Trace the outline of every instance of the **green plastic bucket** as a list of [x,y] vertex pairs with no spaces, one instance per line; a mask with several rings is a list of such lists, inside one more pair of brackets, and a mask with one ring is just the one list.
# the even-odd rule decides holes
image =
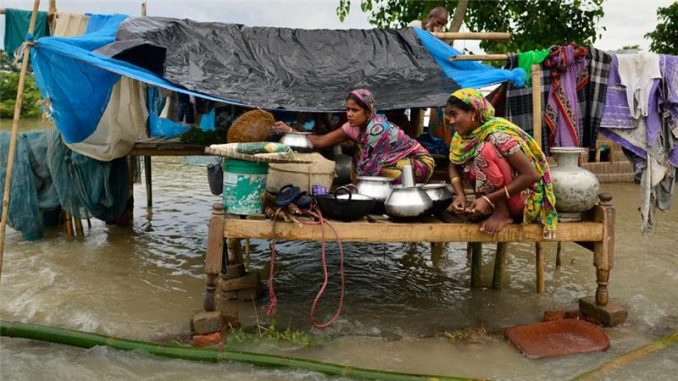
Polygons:
[[263,198],[266,187],[266,180],[268,172],[268,164],[234,159],[224,159],[223,166],[223,196],[225,211],[228,213],[242,215],[252,215],[261,214],[263,209]]

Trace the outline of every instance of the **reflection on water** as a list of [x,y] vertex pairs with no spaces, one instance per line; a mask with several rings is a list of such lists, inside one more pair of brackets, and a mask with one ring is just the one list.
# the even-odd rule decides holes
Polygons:
[[[627,305],[631,316],[625,325],[607,330],[613,345],[607,352],[536,361],[525,359],[500,335],[505,327],[537,321],[545,308],[575,307],[578,298],[593,295],[596,283],[591,254],[571,243],[565,246],[562,269],[555,271],[555,245],[546,245],[546,293],[536,295],[533,245],[512,244],[509,249],[506,283],[501,291],[489,288],[469,289],[470,269],[463,242],[446,244],[441,255],[431,257],[429,243],[345,244],[346,297],[344,310],[338,322],[324,332],[309,328],[308,312],[323,278],[319,243],[279,242],[275,281],[278,298],[278,326],[303,330],[320,338],[319,344],[303,350],[251,344],[251,349],[372,368],[502,379],[564,379],[585,371],[678,328],[677,280],[678,260],[673,242],[678,225],[678,213],[659,214],[656,230],[647,236],[640,236],[636,184],[606,185],[603,190],[612,192],[617,210],[616,251],[609,289],[613,300]],[[135,186],[135,219],[131,229],[112,227],[94,220],[84,239],[68,242],[60,231],[50,230],[44,240],[31,243],[22,241],[16,231],[8,230],[0,300],[2,319],[60,326],[129,338],[160,341],[186,340],[190,316],[201,308],[203,287],[203,259],[211,204],[221,200],[209,193],[204,167],[186,166],[181,158],[155,158],[153,162],[154,208],[145,208],[145,186]],[[99,348],[86,351],[38,342],[2,338],[0,379],[74,378],[138,379],[142,378],[179,379],[192,378],[229,380],[326,379],[314,373],[264,370],[236,364],[197,364]],[[610,379],[651,379],[678,372],[675,349],[655,354],[612,375]],[[322,321],[333,315],[338,299],[338,252],[335,244],[327,244],[332,283],[320,303],[317,319]],[[253,240],[250,267],[266,274],[270,257],[267,241]],[[450,343],[443,332],[482,326],[490,335],[470,342]],[[493,260],[493,246],[484,245],[482,283],[490,285]],[[266,300],[261,300],[255,312],[264,320]]]

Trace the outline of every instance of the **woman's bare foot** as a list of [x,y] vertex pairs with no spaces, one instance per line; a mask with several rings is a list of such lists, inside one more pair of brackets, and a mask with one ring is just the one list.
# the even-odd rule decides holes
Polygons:
[[501,200],[496,203],[496,208],[490,216],[486,220],[481,223],[480,230],[488,234],[494,234],[499,232],[508,224],[513,222],[506,200]]
[[509,216],[499,212],[495,212],[487,218],[480,226],[480,231],[490,234],[494,234],[499,232],[507,225],[513,222],[513,219]]

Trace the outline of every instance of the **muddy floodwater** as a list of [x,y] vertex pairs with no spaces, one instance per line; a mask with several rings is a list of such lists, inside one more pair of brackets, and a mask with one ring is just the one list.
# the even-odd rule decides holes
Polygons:
[[[593,295],[596,285],[591,253],[572,244],[565,244],[562,268],[555,270],[555,245],[546,244],[546,291],[541,296],[535,293],[535,257],[532,245],[510,244],[504,289],[489,289],[494,258],[492,245],[484,245],[482,276],[484,288],[470,289],[470,265],[463,243],[447,243],[440,254],[431,255],[430,244],[345,244],[346,297],[343,311],[337,322],[323,331],[311,327],[308,314],[323,279],[319,243],[278,242],[275,283],[278,301],[276,323],[279,328],[299,331],[311,340],[308,346],[266,339],[226,343],[233,348],[320,360],[359,367],[408,372],[509,380],[548,380],[572,378],[672,332],[678,331],[678,210],[659,214],[654,232],[641,236],[637,184],[602,184],[603,191],[612,193],[617,212],[615,258],[609,286],[611,299],[628,307],[629,319],[621,326],[604,329],[612,341],[608,351],[541,360],[528,360],[503,338],[504,328],[538,321],[546,308],[574,308],[579,298]],[[114,227],[94,220],[90,229],[85,223],[85,238],[68,241],[60,229],[48,230],[43,241],[25,242],[18,233],[8,228],[3,268],[0,308],[1,319],[57,326],[120,337],[166,343],[187,341],[191,316],[201,309],[204,289],[203,266],[210,206],[221,199],[209,193],[205,167],[188,165],[184,158],[154,157],[153,162],[153,208],[147,208],[144,184],[136,184],[134,218],[131,228]],[[0,380],[91,379],[216,380],[324,380],[330,377],[308,371],[269,369],[234,363],[209,364],[166,359],[139,352],[125,352],[99,347],[87,350],[29,340],[2,338],[0,349]],[[664,379],[678,375],[678,345],[634,361],[603,376],[610,380],[641,380]],[[339,257],[336,244],[328,244],[328,261],[332,282],[319,306],[317,319],[322,321],[333,315],[339,299],[338,284]],[[248,268],[265,273],[270,262],[268,241],[253,240]],[[250,332],[257,317],[264,326],[271,324],[266,315],[266,296],[248,308]]]

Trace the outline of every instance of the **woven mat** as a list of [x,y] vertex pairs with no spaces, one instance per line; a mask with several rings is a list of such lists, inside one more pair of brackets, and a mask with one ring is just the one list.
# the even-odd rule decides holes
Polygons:
[[241,160],[256,162],[285,163],[309,163],[311,161],[295,158],[296,155],[291,156],[279,156],[275,154],[257,154],[259,155],[244,154],[236,151],[230,146],[225,144],[221,145],[212,145],[205,148],[205,153],[218,156]]

